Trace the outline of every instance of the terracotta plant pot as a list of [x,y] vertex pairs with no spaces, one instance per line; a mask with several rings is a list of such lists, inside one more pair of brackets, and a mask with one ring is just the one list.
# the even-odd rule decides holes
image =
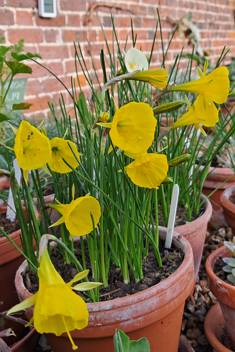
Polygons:
[[[10,186],[10,182],[8,177],[0,177],[0,190],[8,190]],[[0,206],[6,205],[5,204],[4,202],[1,198],[0,200]]]
[[[187,239],[191,245],[193,251],[194,261],[194,279],[196,284],[197,279],[203,251],[207,230],[208,223],[211,217],[212,211],[212,207],[210,201],[207,199],[203,204],[204,209],[204,213],[194,221],[184,225],[175,227],[175,231]],[[206,197],[202,195],[201,200],[203,201]]]
[[234,332],[235,320],[235,287],[225,282],[215,275],[213,270],[215,261],[219,256],[224,257],[231,257],[232,255],[225,246],[223,246],[212,252],[207,259],[206,264],[206,269],[208,280],[209,287],[211,291],[219,301],[220,305],[226,324],[231,340],[234,350],[235,348],[235,336]]
[[[221,195],[225,189],[235,186],[235,175],[233,171],[229,168],[216,168],[210,167],[209,172],[203,185],[202,193],[207,196],[214,190],[219,187],[210,197],[211,202],[213,210],[212,216],[208,228],[211,230],[218,227],[227,227],[228,225],[225,219],[222,206],[220,200]],[[223,185],[221,184],[226,181]],[[228,180],[229,176],[231,178]]]
[[180,338],[178,352],[194,352],[194,350],[186,340],[182,338]]
[[12,346],[11,347],[12,352],[34,352],[39,338],[40,336],[40,334],[33,328],[26,336],[17,342]]
[[235,200],[235,186],[232,186],[224,191],[222,194],[220,199],[224,214],[224,216],[226,220],[230,226],[232,230],[233,236],[235,236],[235,204],[230,200],[233,196]]
[[206,318],[204,324],[204,329],[207,339],[212,347],[218,352],[232,352],[232,350],[225,347],[222,343],[222,338],[223,330],[225,326],[225,323],[223,315],[219,304],[215,304],[210,310],[206,316]]
[[[74,330],[71,334],[78,347],[80,352],[96,351],[97,352],[110,352],[114,351],[113,342],[113,337],[117,328],[123,331],[132,339],[137,340],[142,337],[146,337],[149,341],[151,350],[155,352],[177,352],[178,350],[180,331],[185,301],[192,289],[194,284],[193,273],[193,256],[191,247],[187,240],[176,234],[173,240],[175,246],[181,248],[185,254],[184,260],[180,267],[168,278],[157,285],[135,294],[125,297],[105,302],[93,303],[88,303],[89,317],[89,322],[88,327],[80,331]],[[63,351],[67,352],[72,351],[71,344],[66,333],[59,337],[52,334],[46,334],[46,337],[51,347],[54,352]],[[18,294],[21,301],[31,295],[24,286],[21,274],[27,267],[26,260],[21,266],[17,272],[15,282]],[[25,311],[28,319],[32,317],[34,308],[30,308]],[[160,237],[164,239],[167,229],[160,227]]]

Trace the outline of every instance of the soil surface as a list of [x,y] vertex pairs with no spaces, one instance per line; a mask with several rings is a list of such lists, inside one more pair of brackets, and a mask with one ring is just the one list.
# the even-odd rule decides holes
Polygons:
[[[20,226],[17,217],[16,220],[13,222],[6,218],[6,214],[5,213],[1,213],[3,214],[0,214],[0,227],[2,227],[4,231],[8,234],[10,234],[20,229]],[[3,237],[5,237],[0,230],[0,238]]]
[[[148,256],[143,258],[143,272],[144,278],[137,283],[132,272],[129,273],[130,279],[130,283],[126,285],[123,281],[123,277],[121,271],[113,263],[110,267],[109,274],[109,283],[108,287],[100,286],[100,301],[105,301],[130,295],[144,290],[156,284],[170,276],[182,263],[184,256],[183,252],[179,249],[174,249],[164,253],[164,244],[160,242],[160,252],[162,260],[162,267],[160,268],[157,262],[155,252],[150,248]],[[77,273],[74,264],[65,264],[62,254],[57,250],[54,247],[51,252],[51,259],[56,269],[66,283],[73,279]],[[23,276],[25,285],[29,291],[33,294],[38,291],[38,281],[36,275],[31,271],[27,271]],[[82,253],[79,241],[75,242],[75,254],[79,261],[82,262]],[[88,276],[89,281],[93,281],[90,273]],[[87,269],[91,269],[89,263],[87,265]],[[88,252],[86,247],[86,257],[88,257]],[[80,292],[79,295],[83,296]],[[87,296],[83,297],[87,299]]]

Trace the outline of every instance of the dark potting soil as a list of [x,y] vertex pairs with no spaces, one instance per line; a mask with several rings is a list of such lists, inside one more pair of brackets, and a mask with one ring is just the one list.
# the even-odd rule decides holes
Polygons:
[[[1,213],[3,214],[0,214],[0,227],[2,227],[4,231],[8,234],[10,234],[20,229],[20,227],[18,219],[16,218],[14,222],[11,222],[9,218],[8,220],[5,213]],[[0,238],[3,237],[5,237],[1,231],[0,232]]]
[[[130,277],[130,283],[126,285],[123,281],[123,277],[121,271],[113,263],[110,267],[109,274],[109,287],[100,287],[100,301],[105,301],[130,295],[144,290],[160,282],[167,278],[179,268],[184,258],[183,252],[179,249],[175,248],[169,251],[164,256],[164,244],[160,243],[160,251],[162,259],[162,267],[159,268],[154,251],[150,248],[148,256],[143,258],[143,272],[144,278],[140,282],[136,283],[132,272],[129,273]],[[67,284],[77,273],[74,264],[65,264],[61,253],[56,249],[52,247],[51,254],[51,259],[56,269]],[[32,271],[26,271],[23,275],[24,282],[27,289],[33,294],[38,291],[38,283],[36,275]],[[75,247],[74,251],[77,258],[82,264],[82,253],[80,248],[80,244],[78,241],[74,243]],[[87,265],[87,269],[91,269],[91,267],[89,261],[89,255],[86,248],[86,253]],[[89,281],[93,281],[91,275],[91,270],[88,276]]]
[[235,203],[235,195],[232,195],[229,199],[234,205]]
[[234,352],[233,345],[232,347],[231,339],[230,337],[226,326],[224,326],[222,331],[221,338],[221,343],[230,350]]
[[218,277],[225,282],[233,286],[235,286],[235,284],[231,283],[227,278],[228,273],[224,272],[222,268],[226,265],[222,259],[222,258],[220,255],[215,262],[214,265],[213,270],[216,276]]
[[[186,211],[185,208],[182,203],[179,203],[177,207],[175,222],[175,227],[187,224],[188,222],[189,224],[188,216]],[[197,214],[196,216],[193,210],[192,214],[192,218],[191,221],[193,221],[200,217],[204,212],[205,211],[203,207],[202,206],[199,210],[198,216]],[[162,219],[163,218],[162,209],[159,205],[159,225],[164,226]]]

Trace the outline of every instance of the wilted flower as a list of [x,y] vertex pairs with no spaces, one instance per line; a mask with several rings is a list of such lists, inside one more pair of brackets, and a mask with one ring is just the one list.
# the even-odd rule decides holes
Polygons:
[[214,127],[216,122],[218,122],[219,118],[218,114],[219,110],[215,106],[213,102],[209,103],[208,102],[202,95],[199,95],[196,100],[194,104],[191,106],[188,101],[186,96],[186,101],[189,107],[189,111],[182,116],[179,120],[177,120],[171,128],[171,130],[176,129],[176,128],[188,125],[193,124],[195,125],[196,129],[200,129],[205,136],[205,132],[199,124],[201,123],[202,124],[207,127]]
[[222,104],[226,101],[229,94],[230,81],[229,80],[229,70],[225,67],[219,67],[214,70],[210,74],[206,75],[207,65],[208,67],[208,63],[206,60],[204,67],[204,73],[198,68],[197,72],[200,77],[199,79],[177,86],[169,88],[169,91],[182,91],[194,93],[202,95],[210,101],[213,101],[218,104]]
[[135,48],[130,48],[125,55],[125,59],[126,67],[128,72],[131,72],[139,70],[148,70],[148,61],[145,55],[139,50]]
[[36,128],[26,121],[22,121],[17,131],[15,139],[14,151],[19,165],[23,170],[34,170],[43,167],[51,158],[51,151],[49,139],[42,133]]
[[132,181],[135,184],[140,187],[143,187],[151,189],[155,188],[158,189],[160,185],[165,179],[167,175],[168,169],[168,164],[166,155],[155,153],[143,153],[136,158],[132,163],[125,167],[125,171]]
[[45,248],[42,253],[40,260],[40,266],[38,270],[39,284],[39,291],[35,294],[9,310],[7,314],[12,314],[18,311],[23,310],[35,304],[32,321],[34,322],[35,329],[40,333],[53,333],[58,336],[66,332],[72,344],[73,350],[77,349],[71,337],[70,332],[76,329],[80,330],[86,327],[88,323],[88,312],[86,304],[80,296],[73,292],[73,290],[82,291],[96,287],[101,283],[82,283],[72,287],[72,284],[82,279],[87,276],[88,270],[78,273],[70,282],[66,284],[54,267],[49,256],[47,249]]
[[108,128],[110,128],[110,132],[109,132],[113,145],[118,147],[122,150],[131,152],[132,153],[139,153],[146,152],[151,145],[153,140],[157,121],[154,117],[153,110],[149,105],[145,103],[140,103],[132,102],[118,109],[115,114],[111,123],[98,123],[98,125]]
[[[76,168],[79,164],[78,160],[80,161],[80,157],[81,155],[77,150],[76,144],[72,142],[61,138],[56,137],[50,141],[52,154],[52,158],[51,159],[48,163],[51,170],[62,174],[67,173],[72,171],[72,170],[64,161],[64,160],[70,165],[74,168]],[[70,145],[74,151],[74,155],[71,149],[70,150]],[[75,155],[75,154],[77,158],[76,160]]]
[[161,90],[165,88],[167,84],[167,76],[168,74],[166,70],[161,68],[157,69],[153,69],[136,73],[133,77],[130,78],[133,80],[144,81],[149,83],[154,87],[157,89]]
[[58,221],[50,226],[56,226],[60,224],[64,223],[71,236],[81,236],[89,234],[93,229],[93,222],[91,216],[92,215],[94,222],[94,226],[97,227],[101,214],[100,204],[94,197],[90,196],[83,197],[79,197],[75,201],[74,198],[70,204],[53,204],[49,206],[58,211],[62,216]]

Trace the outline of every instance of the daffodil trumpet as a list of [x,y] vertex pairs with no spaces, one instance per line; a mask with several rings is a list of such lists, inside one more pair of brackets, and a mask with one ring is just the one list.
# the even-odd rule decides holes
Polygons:
[[38,270],[39,284],[39,289],[37,293],[10,309],[7,314],[9,315],[28,308],[29,307],[34,305],[33,317],[29,323],[30,325],[33,321],[36,330],[40,333],[53,333],[58,336],[64,333],[67,333],[72,345],[73,350],[77,349],[69,332],[76,329],[80,330],[84,328],[88,325],[88,315],[89,315],[86,304],[82,298],[73,291],[83,291],[92,289],[101,285],[101,283],[86,282],[71,286],[75,283],[85,278],[89,271],[87,270],[78,273],[70,282],[66,283],[64,281],[55,269],[48,254],[47,248],[43,248],[40,259],[40,265]]
[[200,125],[201,124],[207,127],[214,127],[215,125],[219,120],[219,115],[218,117],[219,110],[212,101],[208,102],[202,95],[199,95],[196,100],[194,104],[191,106],[188,101],[186,96],[185,98],[189,108],[188,112],[183,115],[180,119],[175,122],[171,128],[171,130],[173,130],[180,127],[194,124],[196,129],[200,129],[203,134],[206,135],[205,131],[204,131]]
[[208,65],[207,59],[204,66],[204,73],[197,67],[197,72],[200,78],[194,81],[189,82],[176,86],[169,88],[169,91],[181,91],[199,94],[203,96],[208,102],[212,101],[218,104],[222,104],[222,103],[226,102],[229,92],[230,83],[229,78],[229,72],[227,68],[222,66],[217,68],[207,75],[206,76],[206,72]]

